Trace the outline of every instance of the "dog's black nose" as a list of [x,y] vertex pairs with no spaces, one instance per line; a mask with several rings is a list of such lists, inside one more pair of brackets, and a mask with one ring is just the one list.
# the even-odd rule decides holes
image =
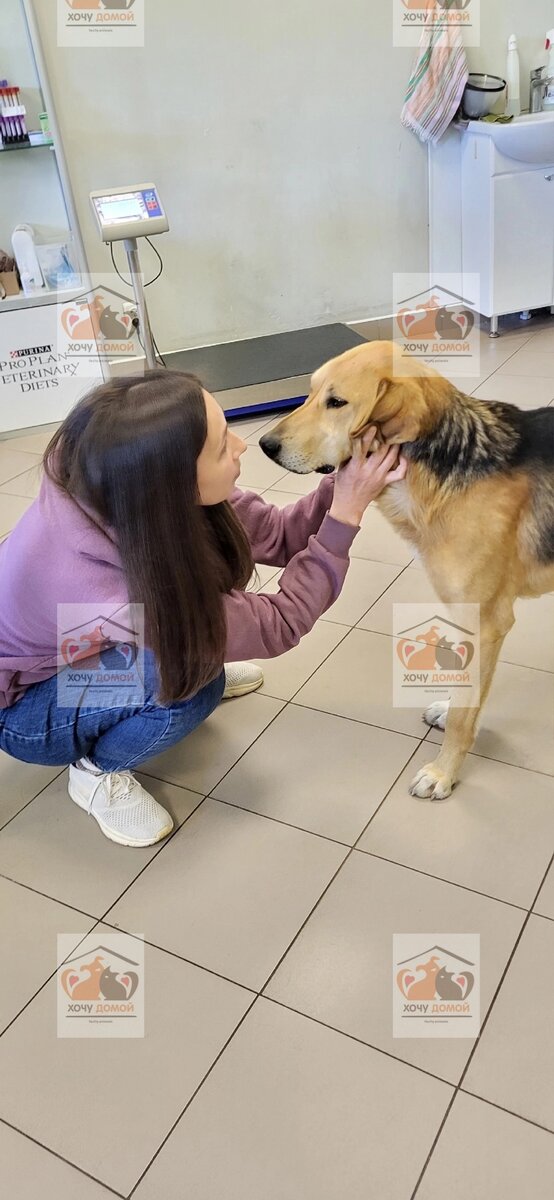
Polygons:
[[281,450],[281,444],[280,439],[269,433],[260,438],[259,444],[263,450],[272,460],[277,461]]

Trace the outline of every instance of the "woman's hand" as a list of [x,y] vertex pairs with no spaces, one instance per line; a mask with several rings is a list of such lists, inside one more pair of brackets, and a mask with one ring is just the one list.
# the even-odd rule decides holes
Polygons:
[[373,453],[368,452],[376,434],[376,426],[371,426],[362,437],[355,441],[352,456],[349,462],[339,469],[335,479],[334,496],[329,515],[346,524],[359,525],[367,507],[389,483],[401,480],[406,476],[407,460],[399,453],[400,449],[398,445],[382,446]]

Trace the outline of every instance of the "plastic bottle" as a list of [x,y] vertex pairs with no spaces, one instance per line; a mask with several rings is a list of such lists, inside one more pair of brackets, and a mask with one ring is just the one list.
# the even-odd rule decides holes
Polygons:
[[519,116],[521,111],[520,98],[520,71],[519,56],[516,37],[513,33],[509,38],[506,73],[507,91],[506,114],[515,116]]
[[549,30],[546,35],[545,47],[548,53],[546,74],[547,76],[547,84],[542,106],[543,110],[549,111],[554,109],[554,30]]

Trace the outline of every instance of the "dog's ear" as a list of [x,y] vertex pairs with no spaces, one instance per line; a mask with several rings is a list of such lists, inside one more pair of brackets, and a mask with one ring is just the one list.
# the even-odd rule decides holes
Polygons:
[[393,443],[413,442],[419,437],[423,429],[427,410],[420,381],[410,377],[398,380],[381,379],[371,411],[351,435],[358,438],[372,422],[378,425],[384,442]]
[[371,405],[369,402],[363,407],[362,412],[355,427],[350,431],[350,436],[353,440],[362,436],[365,431],[370,425],[378,423],[379,419],[376,414],[376,410],[379,402],[385,394],[389,384],[388,380],[382,379],[378,385],[376,394]]

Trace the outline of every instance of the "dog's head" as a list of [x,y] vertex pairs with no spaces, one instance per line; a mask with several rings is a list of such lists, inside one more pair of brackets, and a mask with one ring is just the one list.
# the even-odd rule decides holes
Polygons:
[[444,404],[444,398],[451,385],[436,372],[415,360],[411,360],[408,375],[405,360],[400,362],[397,349],[392,342],[375,341],[360,345],[323,365],[312,377],[310,394],[302,406],[279,422],[270,432],[261,437],[260,444],[267,455],[285,468],[296,473],[330,472],[351,458],[353,442],[371,425],[378,426],[377,443],[402,443],[414,441],[432,428],[436,420],[436,408]]

